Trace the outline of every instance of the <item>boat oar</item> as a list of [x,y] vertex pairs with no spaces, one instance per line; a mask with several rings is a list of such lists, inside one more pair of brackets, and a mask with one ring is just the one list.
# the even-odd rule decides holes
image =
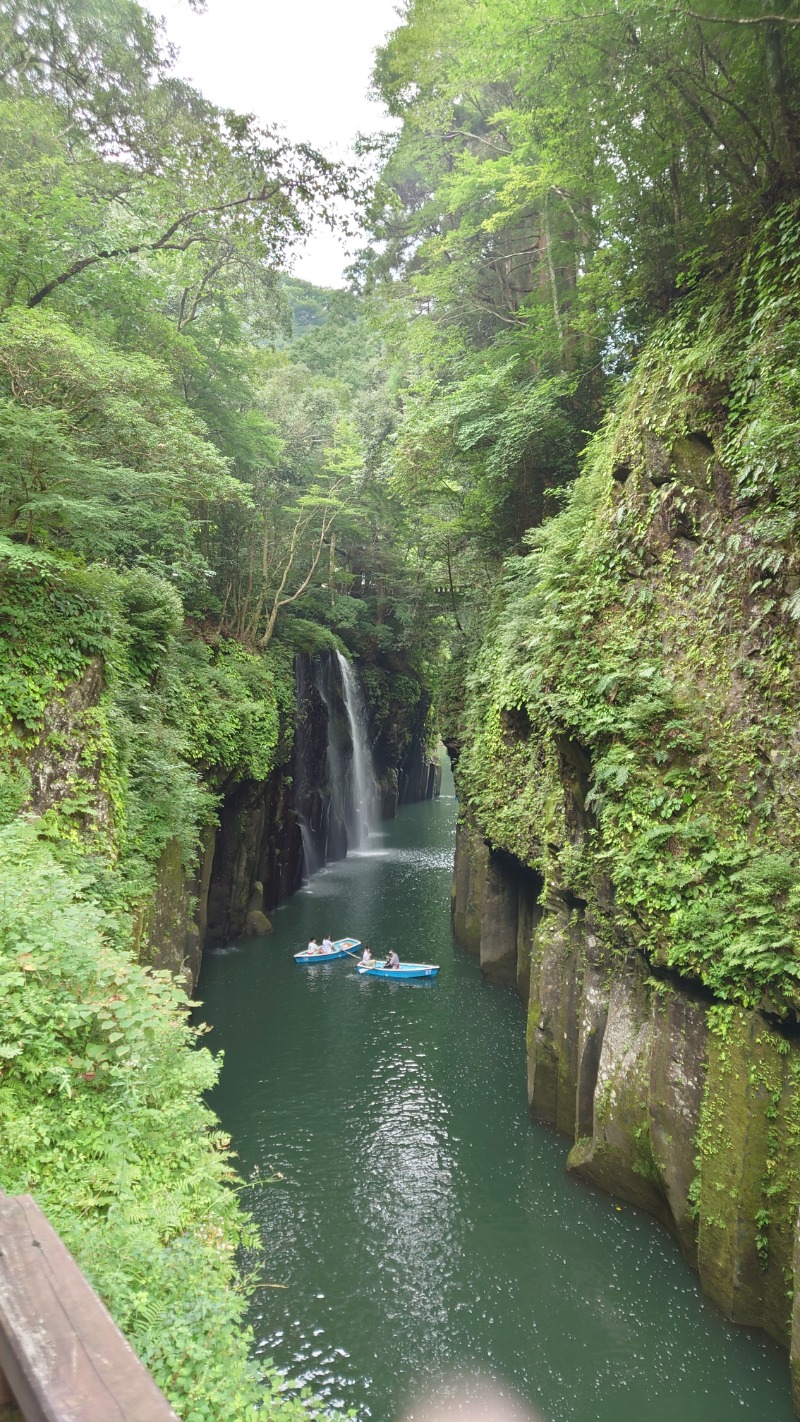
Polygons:
[[[360,965],[362,960],[357,953],[349,950],[342,950],[349,956],[357,960]],[[377,960],[373,959],[370,963],[363,965],[369,967],[378,966]]]

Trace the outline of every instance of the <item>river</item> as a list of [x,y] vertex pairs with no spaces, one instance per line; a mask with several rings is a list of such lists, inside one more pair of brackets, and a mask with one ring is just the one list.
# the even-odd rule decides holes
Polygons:
[[[274,935],[206,954],[198,993],[213,1029],[207,1044],[226,1053],[224,1069],[212,1103],[232,1137],[247,1186],[243,1199],[260,1224],[266,1251],[265,1271],[251,1313],[258,1353],[305,1380],[335,1407],[353,1407],[364,1422],[400,1422],[408,1393],[436,1375],[480,1373],[504,1379],[555,1422],[791,1422],[787,1360],[771,1342],[730,1327],[706,1300],[672,1239],[647,1217],[589,1189],[564,1173],[569,1142],[526,1117],[523,1008],[514,992],[483,984],[476,961],[453,947],[448,912],[456,811],[452,793],[434,802],[406,808],[372,842],[377,848],[326,868],[274,916]],[[350,960],[300,969],[291,954],[328,930],[443,966],[436,981],[404,984],[359,979]]]

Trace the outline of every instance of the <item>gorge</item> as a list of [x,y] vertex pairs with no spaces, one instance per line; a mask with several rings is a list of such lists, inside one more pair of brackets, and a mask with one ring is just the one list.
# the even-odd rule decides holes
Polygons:
[[[800,24],[789,0],[409,0],[375,56],[371,82],[386,131],[360,141],[352,167],[202,94],[183,74],[163,24],[137,0],[14,0],[0,24],[0,1190],[33,1194],[184,1422],[304,1422],[318,1405],[398,1422],[415,1345],[438,1367],[494,1365],[552,1417],[664,1417],[674,1401],[699,1422],[766,1411],[800,1410],[800,632]],[[350,972],[294,977],[291,946],[337,925],[340,931],[439,954],[446,965],[431,992],[377,993]],[[346,204],[362,243],[342,288],[320,288],[290,273],[295,246],[339,221]],[[325,1395],[320,1405],[286,1385],[270,1356]],[[456,801],[440,791],[442,742],[454,772]],[[186,1005],[199,982],[210,1023]],[[387,1358],[370,1363],[375,1316]]]
[[[482,982],[476,961],[452,943],[448,910],[457,805],[446,770],[440,799],[403,808],[380,829],[367,854],[336,861],[275,913],[270,939],[249,939],[207,953],[198,990],[212,1042],[226,1057],[213,1105],[236,1143],[247,1206],[258,1223],[265,1250],[264,1284],[249,1306],[258,1352],[299,1376],[318,1396],[365,1419],[403,1417],[407,1396],[446,1377],[497,1376],[554,1422],[645,1417],[666,1422],[679,1411],[690,1422],[726,1417],[790,1419],[792,1411],[785,1361],[769,1340],[730,1327],[704,1297],[674,1242],[647,1217],[565,1175],[566,1138],[527,1120],[524,1063],[525,1012],[513,988]],[[325,927],[443,964],[435,983],[397,985],[360,980],[349,962],[298,968],[291,953]]]

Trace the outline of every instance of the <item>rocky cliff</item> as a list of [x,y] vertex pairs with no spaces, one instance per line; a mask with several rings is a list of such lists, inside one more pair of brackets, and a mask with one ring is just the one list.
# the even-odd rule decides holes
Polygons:
[[518,561],[488,617],[469,674],[459,720],[449,729],[461,799],[453,904],[455,934],[495,979],[517,984],[528,1005],[528,1076],[531,1113],[574,1137],[569,1169],[654,1214],[673,1230],[711,1297],[736,1321],[761,1327],[789,1348],[800,1402],[800,993],[800,829],[797,749],[800,482],[797,478],[798,294],[788,255],[795,219],[785,216],[762,232],[739,270],[710,297],[698,294],[653,340],[607,426],[594,442],[568,505],[538,536],[531,556]]
[[604,926],[588,903],[555,891],[540,902],[541,880],[530,868],[489,846],[471,823],[459,825],[453,895],[454,931],[459,944],[480,956],[482,970],[489,979],[517,986],[528,1006],[527,1058],[530,1114],[574,1138],[567,1166],[601,1188],[649,1211],[672,1229],[710,1296],[735,1322],[762,1327],[800,1359],[800,1309],[793,1307],[800,1271],[799,1173],[800,1169],[800,1040],[763,1012],[718,1004],[695,985],[657,973],[636,948],[624,956],[608,946]]
[[[213,943],[265,930],[264,916],[298,888],[304,874],[346,855],[353,831],[352,734],[345,706],[341,675],[335,653],[326,652],[313,657],[301,652],[295,662],[295,697],[290,754],[265,783],[250,780],[225,786],[210,870],[207,916],[207,941]],[[423,736],[428,704],[419,687],[405,700],[408,688],[402,685],[386,706],[373,708],[366,730],[376,812],[384,817],[393,817],[398,804],[428,797],[434,793],[437,763],[429,757]],[[387,725],[387,710],[392,716],[391,732]]]
[[[345,705],[341,656],[331,650],[312,655],[277,649],[268,660],[230,644],[216,653],[195,640],[159,646],[149,664],[119,676],[127,648],[116,608],[104,606],[102,596],[56,569],[41,581],[41,619],[52,641],[52,673],[45,679],[38,668],[22,677],[13,663],[25,657],[25,645],[11,622],[6,680],[16,695],[18,710],[0,760],[0,818],[21,812],[37,821],[78,874],[88,872],[108,905],[131,920],[133,941],[143,962],[183,975],[190,987],[198,978],[204,944],[270,931],[268,913],[299,887],[304,874],[346,854],[356,828],[353,782],[353,732]],[[435,769],[426,747],[428,700],[421,686],[409,676],[372,667],[372,686],[382,689],[364,722],[362,748],[375,815],[393,816],[398,803],[434,793]],[[0,580],[10,609],[29,619],[30,580],[0,563]],[[91,635],[84,639],[82,618],[89,621]],[[61,615],[50,612],[57,596]],[[153,693],[160,678],[166,690]]]

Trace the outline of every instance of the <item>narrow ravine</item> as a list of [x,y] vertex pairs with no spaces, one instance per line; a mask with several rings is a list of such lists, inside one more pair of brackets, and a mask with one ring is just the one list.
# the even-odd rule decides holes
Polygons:
[[[332,1403],[379,1422],[397,1422],[409,1391],[430,1375],[479,1370],[501,1376],[538,1405],[549,1422],[723,1422],[732,1418],[788,1422],[792,1415],[785,1359],[773,1344],[729,1326],[705,1300],[672,1240],[650,1219],[584,1187],[563,1171],[569,1142],[528,1120],[525,1103],[523,1010],[514,993],[482,983],[476,963],[452,947],[448,906],[456,808],[450,781],[441,800],[403,809],[366,851],[327,868],[276,914],[274,935],[206,954],[199,992],[215,1050],[225,1049],[225,1067],[213,1103],[234,1143],[246,1182],[245,1201],[262,1227],[267,1262],[252,1312],[259,1353],[306,1380]],[[354,933],[382,950],[391,943],[405,955],[443,963],[437,982],[401,985],[360,981],[348,962],[299,970],[291,957],[311,933]]]

